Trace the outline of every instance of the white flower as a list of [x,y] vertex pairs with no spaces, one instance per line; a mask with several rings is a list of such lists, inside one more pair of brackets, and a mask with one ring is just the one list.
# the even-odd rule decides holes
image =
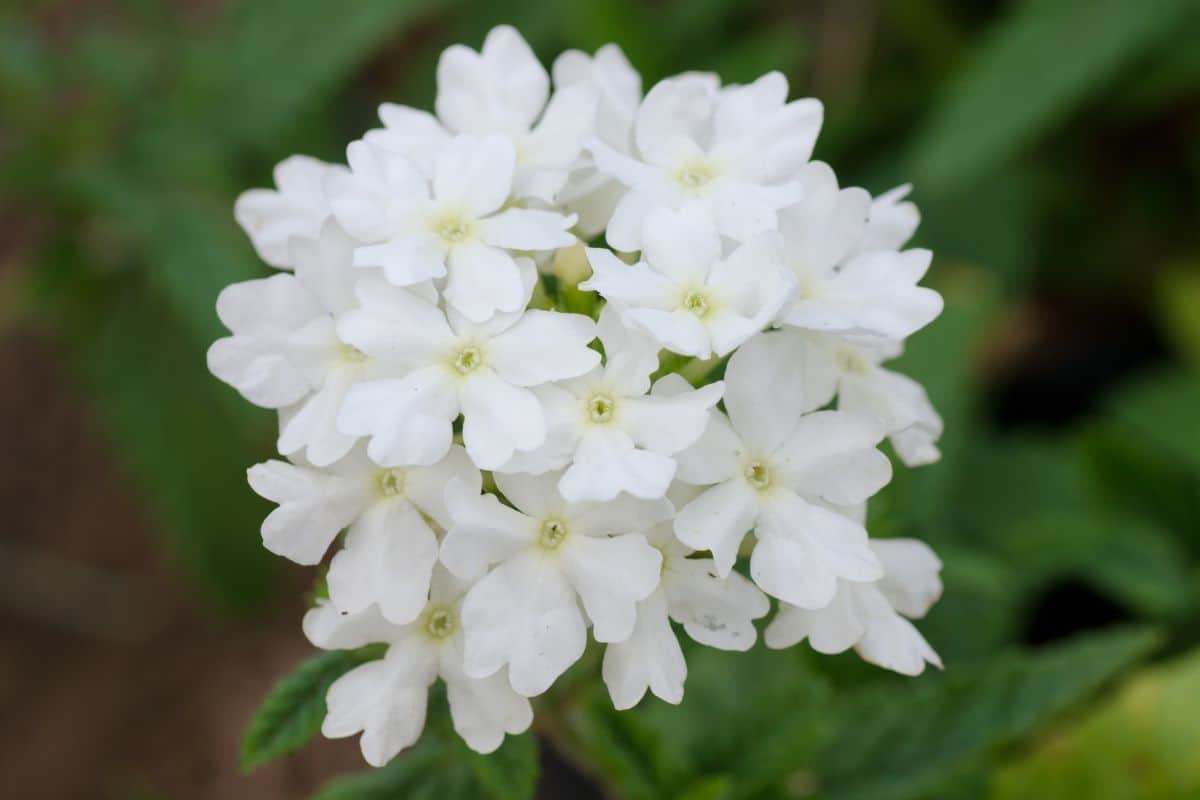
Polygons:
[[330,601],[341,612],[357,613],[376,603],[387,620],[402,624],[411,622],[424,606],[439,546],[432,523],[445,528],[450,522],[443,501],[444,485],[453,478],[478,489],[482,478],[461,447],[452,447],[444,459],[429,467],[379,468],[357,448],[331,468],[320,470],[273,460],[254,466],[248,472],[251,487],[262,496],[279,504],[261,526],[266,549],[302,564],[318,564],[340,530],[348,528],[343,548],[332,558],[327,576]]
[[838,410],[873,415],[878,420],[902,462],[909,466],[919,466],[939,461],[941,455],[936,444],[943,430],[943,422],[920,384],[907,376],[881,367],[882,362],[899,356],[902,347],[898,342],[875,338],[843,338],[835,335],[788,329],[775,335],[793,337],[792,347],[805,366],[806,376],[805,389],[811,405],[823,406],[836,396]]
[[872,201],[865,231],[856,248],[856,252],[866,252],[879,250],[890,251],[898,250],[911,239],[920,223],[920,214],[915,204],[905,199],[912,189],[911,184],[904,184],[886,192]]
[[234,210],[235,219],[250,237],[257,253],[266,262],[275,267],[284,268],[294,266],[290,257],[289,240],[294,237],[316,239],[330,212],[324,188],[329,176],[345,173],[345,167],[325,163],[307,156],[292,156],[276,166],[274,172],[275,189],[254,189],[243,192],[237,199]]
[[344,344],[336,334],[337,319],[355,305],[352,287],[355,275],[349,264],[355,243],[331,220],[323,226],[319,241],[292,238],[290,248],[294,272],[230,285],[223,290],[217,300],[217,314],[234,335],[216,341],[208,351],[208,369],[256,405],[281,410],[280,452],[289,455],[305,452],[309,461],[323,467],[343,457],[353,444],[353,438],[339,433],[332,422],[348,386],[370,374],[371,366],[359,351]]
[[[463,672],[463,635],[460,617],[464,585],[439,568],[435,573],[428,603],[413,624],[392,627],[385,640],[390,645],[384,658],[358,666],[335,681],[326,693],[327,711],[321,731],[328,738],[341,738],[362,732],[360,746],[365,759],[373,766],[383,766],[402,750],[415,743],[424,728],[429,688],[440,677],[445,683],[453,726],[471,749],[484,754],[497,750],[506,734],[517,734],[527,730],[533,719],[529,701],[514,692],[500,674],[481,679],[469,677]],[[374,609],[342,617],[340,621],[328,618],[329,611],[319,607],[306,617],[306,630],[320,630],[325,641],[357,641],[380,630]],[[324,617],[309,622],[316,613]],[[337,628],[352,629],[344,634]]]
[[441,561],[460,578],[477,581],[466,597],[462,612],[466,635],[466,673],[478,677],[492,675],[507,665],[509,681],[516,692],[530,697],[541,693],[584,652],[587,626],[579,604],[592,622],[595,640],[610,643],[624,640],[633,634],[637,603],[650,595],[658,584],[662,557],[639,532],[669,517],[672,509],[668,500],[648,501],[622,497],[600,504],[568,504],[557,492],[558,474],[540,475],[495,475],[497,486],[514,508],[502,505],[494,495],[480,495],[455,482],[448,484],[446,502],[454,521],[443,543]]
[[884,434],[874,418],[841,411],[805,412],[812,408],[805,391],[806,365],[793,337],[769,332],[750,340],[732,356],[727,369],[724,402],[729,415],[713,414],[708,428],[697,444],[678,455],[680,480],[697,485],[714,485],[678,512],[674,528],[681,541],[699,550],[711,550],[720,575],[729,574],[746,531],[754,527],[757,539],[750,561],[751,576],[769,594],[803,608],[820,608],[832,601],[839,578],[859,582],[876,580],[882,575],[880,564],[869,548],[864,527],[825,507],[860,504],[891,479],[890,461],[874,447]]
[[647,541],[662,554],[662,569],[659,587],[637,606],[637,620],[632,636],[625,641],[607,645],[603,661],[602,674],[616,708],[622,710],[635,706],[648,690],[664,701],[675,704],[682,700],[687,669],[682,650],[671,625],[672,620],[681,624],[690,637],[703,644],[726,650],[743,651],[751,648],[757,635],[752,621],[766,615],[770,608],[768,599],[749,581],[736,572],[719,578],[711,559],[687,557],[694,552],[677,541],[670,521],[657,525],[646,534]]
[[724,356],[765,327],[791,297],[796,282],[783,267],[780,240],[775,233],[763,233],[741,245],[723,259],[720,238],[704,207],[693,205],[676,212],[663,208],[652,211],[646,218],[643,235],[642,261],[630,266],[605,249],[591,248],[587,251],[594,275],[579,287],[597,292],[620,310],[622,317],[650,333],[662,347],[677,353],[698,357]]
[[583,141],[595,125],[597,94],[590,85],[560,86],[548,103],[549,77],[523,38],[513,27],[504,25],[491,29],[480,52],[455,44],[444,51],[438,63],[436,115],[388,103],[379,108],[385,128],[367,133],[367,141],[387,151],[405,156],[426,172],[454,134],[501,135],[511,143],[516,157],[513,196],[551,204],[579,160]]
[[[420,297],[372,277],[358,284],[359,308],[347,314],[338,325],[342,338],[370,357],[389,364],[396,376],[358,384],[349,391],[337,417],[337,428],[350,436],[371,436],[367,451],[373,460],[382,465],[431,464],[441,459],[451,445],[453,420],[463,414],[463,441],[472,461],[482,469],[495,469],[509,460],[515,451],[530,451],[542,445],[547,431],[541,402],[529,388],[586,373],[599,362],[599,354],[586,345],[595,337],[595,324],[586,316],[538,310],[498,314],[486,323],[475,324]],[[534,273],[526,260],[526,273]]]
[[607,240],[619,250],[641,250],[642,220],[655,207],[677,208],[693,202],[709,208],[721,234],[742,241],[777,227],[776,211],[799,200],[800,187],[793,179],[799,167],[808,161],[824,115],[821,104],[812,98],[786,103],[787,81],[780,73],[772,72],[749,85],[715,91],[711,79],[699,76],[683,76],[663,81],[651,89],[638,110],[634,131],[635,154],[626,156],[595,138],[587,143],[598,169],[629,187],[616,208],[607,230]]
[[[855,188],[839,190],[836,177],[827,165],[816,161],[805,166],[799,175],[805,191],[801,202],[780,212],[779,227],[784,240],[785,261],[799,281],[795,298],[778,316],[780,322],[800,328],[858,337],[869,336],[902,339],[932,321],[943,309],[942,297],[935,291],[917,285],[927,271],[932,255],[928,250],[861,250],[872,207],[870,196],[863,190]],[[887,238],[877,233],[878,242]]]
[[786,648],[807,639],[815,651],[828,654],[839,653],[853,647],[863,659],[878,666],[911,676],[921,674],[927,662],[941,669],[941,660],[914,626],[906,618],[921,618],[941,594],[940,561],[924,543],[911,539],[886,539],[872,542],[872,548],[884,566],[885,575],[876,583],[840,582],[836,596],[830,605],[820,610],[807,610],[784,605],[765,631],[765,642],[771,648]]
[[[598,99],[594,134],[606,145],[622,155],[632,152],[634,119],[642,97],[641,78],[618,45],[609,44],[599,48],[593,57],[577,50],[566,51],[555,60],[552,71],[555,85],[560,89],[582,85],[591,87]],[[595,169],[589,157],[585,157],[580,167],[573,171],[557,200],[579,215],[578,228],[589,239],[603,231],[625,189],[620,183]]]
[[605,351],[605,364],[580,377],[544,387],[536,392],[545,405],[550,433],[544,448],[527,456],[519,455],[502,469],[506,472],[541,472],[569,465],[559,482],[559,492],[571,501],[608,501],[624,492],[644,499],[663,498],[677,470],[673,455],[694,443],[704,431],[710,409],[719,401],[723,385],[718,382],[693,391],[689,385],[669,396],[657,392],[649,396],[650,374],[658,367],[658,344],[643,333],[624,326],[613,310],[604,309],[597,330]]
[[357,248],[353,264],[358,267],[381,267],[390,282],[398,286],[407,286],[445,277],[444,297],[465,316],[474,321],[484,321],[498,311],[513,312],[523,308],[528,298],[513,251],[554,249],[572,244],[575,237],[566,231],[575,219],[552,211],[504,207],[511,194],[516,155],[511,142],[500,136],[457,136],[438,153],[431,182],[406,158],[374,149],[364,142],[354,142],[347,150],[352,174],[337,183],[331,202],[334,213],[349,233],[370,245]]

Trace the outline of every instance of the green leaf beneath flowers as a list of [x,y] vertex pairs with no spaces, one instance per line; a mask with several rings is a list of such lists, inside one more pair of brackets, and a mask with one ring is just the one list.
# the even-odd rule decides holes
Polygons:
[[242,769],[250,769],[300,748],[317,734],[326,713],[326,694],[331,684],[352,669],[383,654],[380,646],[370,646],[359,650],[323,652],[304,661],[269,692],[251,723],[243,741],[241,759]]
[[889,679],[849,697],[840,710],[841,725],[828,748],[815,762],[821,774],[822,797],[840,800],[913,798],[929,791],[986,750],[1011,741],[1096,691],[1101,685],[1149,653],[1159,639],[1148,629],[1124,629],[1075,639],[1040,651],[1004,653],[974,668],[958,668],[904,684]]
[[401,754],[385,767],[335,779],[313,795],[312,800],[447,800],[528,800],[534,796],[538,773],[538,749],[534,735],[507,736],[499,750],[483,756],[470,750],[451,730],[438,730],[437,721],[431,721],[418,743],[410,750]]

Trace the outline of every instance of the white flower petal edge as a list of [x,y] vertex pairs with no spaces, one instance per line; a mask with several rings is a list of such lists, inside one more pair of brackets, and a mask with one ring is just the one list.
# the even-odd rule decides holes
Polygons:
[[939,576],[941,563],[923,543],[910,539],[887,539],[871,543],[886,573],[877,583],[840,582],[836,596],[826,608],[812,610],[784,605],[765,631],[765,642],[772,648],[788,647],[807,639],[815,651],[829,654],[842,652],[853,647],[866,662],[907,675],[919,675],[927,664],[943,667],[938,656],[907,618],[920,618],[941,594],[942,586]]

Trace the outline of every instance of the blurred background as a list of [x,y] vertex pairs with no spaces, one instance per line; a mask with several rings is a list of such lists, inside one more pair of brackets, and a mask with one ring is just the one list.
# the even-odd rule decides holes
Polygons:
[[[780,68],[798,95],[820,96],[828,112],[816,156],[875,193],[909,180],[925,217],[917,241],[937,253],[929,280],[948,300],[944,316],[913,339],[900,367],[925,383],[947,423],[941,464],[903,472],[871,507],[873,535],[920,535],[944,557],[945,595],[921,628],[946,661],[946,673],[900,680],[843,655],[691,653],[688,696],[679,710],[651,701],[624,715],[605,711],[602,695],[576,698],[577,715],[538,730],[544,768],[539,797],[690,797],[970,798],[1192,798],[1200,796],[1200,33],[1196,0],[812,0],[577,0],[540,6],[516,0],[176,0],[9,1],[0,16],[0,375],[4,455],[0,475],[0,764],[6,796],[43,798],[299,798],[362,764],[352,741],[321,742],[246,775],[237,766],[240,736],[266,690],[310,651],[298,628],[312,574],[268,556],[257,533],[267,506],[246,488],[244,468],[273,454],[274,420],[208,375],[203,352],[222,332],[212,307],[221,286],[268,273],[232,219],[232,201],[243,188],[270,185],[272,165],[295,152],[341,161],[345,144],[373,125],[379,101],[431,106],[437,53],[452,41],[478,47],[492,24],[515,23],[547,65],[560,50],[618,42],[649,83],[683,69],[715,70],[732,83]],[[341,783],[322,797],[409,797],[405,793]]]

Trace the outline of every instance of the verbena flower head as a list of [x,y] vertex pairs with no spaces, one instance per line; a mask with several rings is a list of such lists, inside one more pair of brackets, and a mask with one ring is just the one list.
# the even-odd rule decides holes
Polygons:
[[489,33],[480,50],[453,45],[438,62],[435,113],[387,103],[380,108],[382,126],[349,145],[345,166],[295,156],[278,165],[274,190],[251,190],[237,200],[235,216],[275,275],[225,288],[216,310],[230,332],[209,350],[210,370],[254,404],[279,412],[281,456],[250,468],[251,488],[277,505],[261,526],[265,547],[302,565],[328,564],[320,598],[302,624],[313,645],[332,650],[383,644],[385,655],[348,671],[329,688],[324,733],[334,737],[360,734],[364,757],[379,766],[416,741],[423,730],[430,685],[444,682],[454,728],[472,749],[488,753],[532,723],[529,698],[543,693],[595,643],[604,650],[599,671],[617,708],[633,707],[648,692],[672,704],[683,701],[687,667],[676,626],[701,645],[737,651],[755,646],[762,618],[767,647],[807,644],[825,654],[853,648],[868,662],[913,675],[939,658],[912,625],[940,595],[939,560],[919,541],[869,539],[864,506],[893,476],[884,441],[905,466],[935,462],[942,422],[919,383],[885,366],[943,308],[939,294],[921,284],[932,254],[905,246],[920,219],[904,185],[876,198],[861,188],[841,188],[831,167],[810,160],[824,113],[818,100],[788,98],[787,81],[776,72],[739,87],[696,72],[666,79],[642,94],[642,80],[617,46],[563,53],[549,74],[517,32],[503,25]]

